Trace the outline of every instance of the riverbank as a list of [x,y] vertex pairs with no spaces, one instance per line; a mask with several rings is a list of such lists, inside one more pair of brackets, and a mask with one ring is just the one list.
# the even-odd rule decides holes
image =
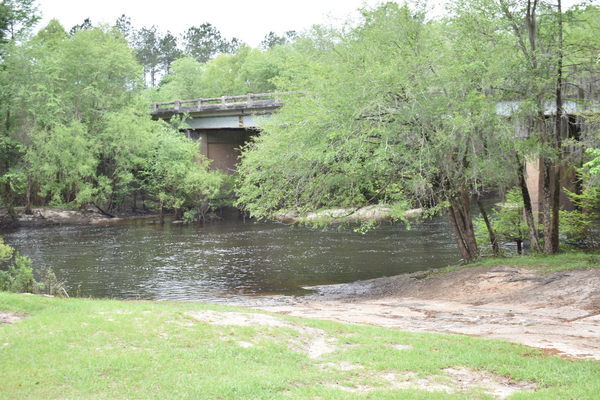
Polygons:
[[260,306],[264,310],[295,316],[374,325],[416,332],[456,333],[509,340],[572,357],[600,360],[600,267],[599,254],[567,253],[553,257],[530,257],[486,260],[481,265],[448,268],[344,284],[312,287],[315,293],[284,304]]
[[31,214],[25,214],[22,209],[18,209],[17,218],[14,220],[9,216],[6,209],[0,209],[0,227],[42,227],[58,225],[108,225],[121,223],[129,220],[155,218],[158,219],[158,215],[151,213],[128,213],[116,215],[110,215],[94,206],[90,206],[86,208],[77,210],[60,207],[47,207],[33,208]]
[[373,326],[352,325],[272,315],[244,309],[189,303],[161,302],[132,302],[80,299],[63,299],[0,293],[0,369],[3,377],[0,381],[0,397],[4,399],[84,399],[115,398],[160,399],[167,398],[190,399],[325,399],[465,399],[482,398],[503,399],[517,393],[521,399],[561,398],[594,399],[600,389],[600,363],[596,362],[561,358],[536,349],[506,342],[458,335],[415,333]]

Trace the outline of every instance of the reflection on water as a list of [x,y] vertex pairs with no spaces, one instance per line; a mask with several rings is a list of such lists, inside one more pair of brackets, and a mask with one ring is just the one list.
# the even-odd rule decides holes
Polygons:
[[298,294],[303,292],[302,286],[347,282],[445,266],[457,261],[456,249],[444,218],[413,226],[410,232],[398,225],[387,225],[365,234],[339,230],[322,231],[276,224],[229,222],[214,223],[202,227],[167,224],[163,227],[147,220],[112,226],[62,226],[39,228],[23,228],[3,234],[7,242],[32,259],[37,270],[51,266],[59,279],[65,281],[69,292],[83,296],[129,299],[165,299],[218,301],[259,294]]

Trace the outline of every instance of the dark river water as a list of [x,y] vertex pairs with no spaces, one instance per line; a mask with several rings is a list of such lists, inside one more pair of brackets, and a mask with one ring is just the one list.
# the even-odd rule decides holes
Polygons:
[[126,299],[229,301],[252,295],[302,294],[305,286],[348,282],[446,266],[458,260],[457,251],[445,219],[416,224],[409,231],[400,225],[385,225],[366,234],[335,230],[324,231],[286,225],[232,221],[209,224],[202,227],[167,224],[162,227],[150,220],[141,220],[113,226],[61,226],[38,228],[23,228],[2,233],[7,242],[32,259],[35,270],[51,267],[72,295]]

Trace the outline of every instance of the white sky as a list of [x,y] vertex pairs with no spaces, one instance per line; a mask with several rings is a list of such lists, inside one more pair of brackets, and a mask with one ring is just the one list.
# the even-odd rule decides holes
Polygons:
[[50,19],[57,18],[67,30],[89,17],[94,24],[104,23],[111,24],[122,14],[129,16],[136,27],[156,25],[162,31],[170,30],[173,34],[181,34],[188,27],[208,22],[217,27],[227,38],[236,37],[253,46],[257,46],[270,30],[280,34],[289,30],[301,31],[315,24],[323,24],[332,23],[337,25],[356,15],[356,10],[364,5],[371,6],[379,4],[382,0],[161,0],[37,0],[43,18],[38,27],[44,27]]
[[[187,28],[207,22],[217,27],[226,38],[236,37],[252,46],[258,46],[266,34],[271,31],[281,34],[289,30],[302,31],[315,24],[328,24],[339,25],[358,16],[357,9],[365,6],[372,7],[386,0],[36,0],[43,17],[37,27],[44,27],[51,18],[57,18],[67,30],[89,17],[94,24],[106,23],[112,25],[117,18],[123,14],[129,16],[136,28],[155,25],[163,32],[168,30],[177,35],[183,33]],[[446,0],[429,0],[434,15],[442,15]],[[582,0],[562,0],[565,9]],[[423,2],[427,0],[407,0],[411,2]],[[595,4],[599,4],[600,0],[590,0]]]

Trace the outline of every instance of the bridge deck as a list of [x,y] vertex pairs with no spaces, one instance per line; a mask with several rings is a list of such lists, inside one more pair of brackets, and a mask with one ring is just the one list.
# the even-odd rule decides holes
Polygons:
[[205,98],[189,100],[177,100],[170,102],[152,103],[152,113],[153,117],[162,118],[183,113],[196,114],[229,111],[236,111],[244,115],[246,110],[251,112],[263,110],[275,109],[282,106],[281,102],[274,93],[266,93],[262,94],[251,94],[240,96],[227,96],[211,98]]

